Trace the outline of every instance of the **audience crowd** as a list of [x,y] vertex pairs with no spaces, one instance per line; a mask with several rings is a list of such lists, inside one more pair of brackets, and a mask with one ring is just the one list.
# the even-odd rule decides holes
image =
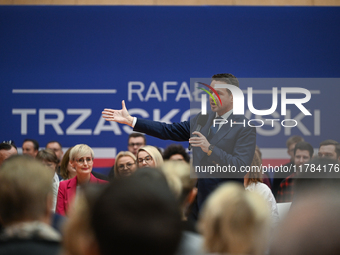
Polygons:
[[[197,222],[191,216],[191,208],[196,203],[197,183],[189,154],[181,144],[170,144],[164,151],[147,143],[144,134],[134,132],[128,137],[127,151],[120,151],[115,158],[115,162],[107,176],[94,171],[94,150],[86,144],[76,144],[65,150],[56,139],[49,142],[41,149],[37,140],[25,139],[22,144],[22,155],[18,155],[18,149],[13,141],[5,141],[0,144],[0,254],[22,254],[107,255],[111,254],[126,255],[138,254],[157,255],[248,254],[252,255],[271,254],[339,254],[340,246],[337,237],[340,233],[340,222],[337,218],[340,212],[339,185],[340,144],[333,140],[321,141],[316,154],[308,139],[298,136],[291,136],[286,143],[289,162],[285,165],[298,171],[289,173],[281,172],[275,173],[272,179],[262,174],[261,168],[263,164],[261,150],[257,147],[250,167],[254,170],[244,174],[244,186],[226,179],[208,198],[200,212]],[[283,213],[282,207],[287,209],[288,213]]]

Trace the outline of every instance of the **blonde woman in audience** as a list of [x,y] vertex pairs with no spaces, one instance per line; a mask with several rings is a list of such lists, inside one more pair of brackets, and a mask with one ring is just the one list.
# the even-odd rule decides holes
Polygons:
[[[65,153],[61,162],[60,167],[60,175],[62,176],[63,180],[68,180],[74,178],[77,174],[76,170],[70,160],[70,151],[71,151],[73,147],[70,147]],[[92,171],[91,174],[98,179],[104,180],[108,181],[108,177],[102,174]]]
[[195,187],[197,179],[191,178],[190,173],[190,166],[187,162],[175,160],[169,160],[164,163],[161,168],[167,180],[170,190],[173,192],[179,203],[179,207],[182,217],[183,226],[182,237],[180,245],[176,255],[196,255],[203,254],[203,246],[202,248],[203,241],[202,236],[197,233],[195,225],[192,221],[188,221],[186,215],[188,209],[191,204],[195,199],[197,192],[197,188]]
[[203,208],[199,223],[199,228],[203,235],[205,248],[208,253],[219,254],[240,254],[261,255],[265,253],[267,249],[270,230],[270,212],[266,203],[262,197],[255,193],[245,191],[241,185],[231,182],[222,185],[215,190],[207,200]]
[[115,178],[125,177],[129,176],[135,172],[137,168],[136,157],[134,154],[128,151],[120,151],[116,157],[114,167],[114,174]]
[[70,152],[73,147],[70,147],[65,153],[61,161],[60,168],[60,175],[62,176],[63,180],[66,180],[71,179],[76,176],[76,170],[72,165],[70,162],[70,158],[69,156]]
[[181,213],[184,220],[186,220],[187,210],[190,205],[194,200],[196,196],[197,192],[197,188],[195,186],[198,179],[191,178],[190,173],[190,165],[183,161],[175,161],[169,160],[164,163],[161,168],[167,180],[169,186],[172,191],[178,200],[180,204],[181,209]]
[[55,212],[57,200],[58,191],[59,187],[59,179],[57,173],[56,174],[57,171],[59,160],[56,155],[54,151],[51,149],[46,149],[44,150],[40,150],[37,155],[36,158],[37,160],[41,161],[44,165],[48,167],[51,172],[52,179],[53,185],[52,183],[53,191],[53,202],[51,210]]
[[262,168],[261,170],[262,161],[258,150],[255,150],[255,152],[253,160],[250,167],[251,171],[246,174],[244,178],[244,186],[246,190],[252,192],[256,192],[259,194],[264,198],[268,205],[271,211],[272,221],[272,227],[274,228],[278,223],[280,219],[279,217],[278,210],[275,198],[272,192],[268,186],[262,182]]
[[140,148],[137,153],[137,158],[138,168],[149,167],[160,167],[163,163],[163,158],[161,154],[156,147],[148,145]]
[[57,201],[56,212],[62,215],[66,215],[70,206],[81,187],[89,183],[98,183],[103,184],[108,182],[96,178],[92,173],[94,153],[92,149],[88,145],[84,144],[78,144],[72,148],[69,155],[71,164],[76,170],[77,175],[73,178],[62,182],[60,182]]

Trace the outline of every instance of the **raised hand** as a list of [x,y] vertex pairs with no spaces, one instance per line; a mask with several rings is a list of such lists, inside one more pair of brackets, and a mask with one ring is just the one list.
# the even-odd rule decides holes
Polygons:
[[108,109],[104,109],[104,111],[102,113],[102,117],[107,121],[114,121],[122,124],[126,124],[130,126],[132,126],[133,122],[133,118],[128,112],[125,105],[125,101],[123,99],[122,104],[122,109],[120,110]]

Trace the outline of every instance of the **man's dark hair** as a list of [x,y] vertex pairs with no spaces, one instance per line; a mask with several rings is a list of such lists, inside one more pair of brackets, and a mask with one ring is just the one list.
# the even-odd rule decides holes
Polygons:
[[339,142],[338,142],[334,140],[328,139],[329,140],[325,140],[321,142],[319,148],[322,146],[333,145],[335,146],[335,151],[338,158],[340,155],[340,146]]
[[47,147],[48,144],[53,143],[57,143],[60,147],[62,150],[62,145],[60,144],[61,143],[55,140],[52,140],[48,142],[45,147]]
[[[141,180],[132,176],[128,178],[115,179],[100,195],[92,208],[91,225],[98,243],[99,250],[101,255],[119,254],[122,255],[141,254],[156,255],[172,255],[176,252],[181,236],[181,222],[180,215],[177,204],[174,197],[167,186],[155,183],[152,185],[145,179]],[[156,169],[150,169],[154,171],[159,171]]]
[[16,148],[15,144],[4,143],[0,143],[0,150],[6,150],[7,151],[11,149],[12,147],[16,149],[17,151],[17,146]]
[[181,144],[172,144],[167,147],[166,148],[163,153],[163,159],[165,160],[169,160],[172,155],[178,154],[182,155],[185,161],[189,163],[190,159],[189,155],[187,153],[184,148]]
[[219,73],[221,74],[216,74],[212,76],[212,80],[217,80],[226,82],[228,84],[234,85],[238,87],[239,87],[239,82],[237,78],[233,75],[229,73]]
[[303,142],[298,142],[295,146],[294,151],[294,155],[295,155],[297,150],[299,149],[300,150],[306,150],[308,151],[311,158],[312,158],[314,151],[314,150],[311,144],[307,143],[309,142],[301,141]]
[[37,140],[33,139],[25,139],[23,143],[28,142],[32,142],[34,146],[34,150],[37,151],[39,150],[39,144]]
[[144,134],[136,132],[134,132],[130,134],[128,138],[128,142],[130,139],[131,138],[142,137],[144,139],[144,143],[146,146],[146,138]]

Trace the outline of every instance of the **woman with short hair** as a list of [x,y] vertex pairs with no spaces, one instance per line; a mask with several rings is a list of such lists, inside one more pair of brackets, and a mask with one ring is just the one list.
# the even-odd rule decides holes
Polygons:
[[135,172],[137,168],[136,157],[134,154],[128,151],[120,151],[116,157],[114,167],[114,177],[116,178],[125,177],[129,176]]
[[84,185],[88,183],[107,183],[107,181],[102,180],[98,179],[92,175],[94,153],[92,149],[88,145],[84,144],[78,144],[71,149],[70,154],[70,162],[76,170],[76,176],[71,179],[61,182],[60,183],[59,187],[57,203],[56,212],[62,215],[66,214],[78,191]]

